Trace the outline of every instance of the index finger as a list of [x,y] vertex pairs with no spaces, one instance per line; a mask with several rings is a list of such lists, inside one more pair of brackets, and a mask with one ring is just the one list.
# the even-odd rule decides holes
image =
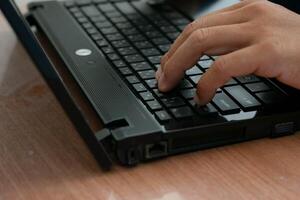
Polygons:
[[176,52],[167,62],[163,68],[161,68],[158,83],[159,89],[164,92],[166,92],[170,90],[177,85],[178,82],[183,78],[185,71],[193,66],[203,54],[208,53],[206,52],[217,54],[226,54],[232,52],[232,51],[247,45],[248,41],[250,40],[250,36],[247,34],[238,34],[243,31],[243,26],[229,25],[227,26],[213,27],[205,29],[200,29],[194,32],[179,48]]

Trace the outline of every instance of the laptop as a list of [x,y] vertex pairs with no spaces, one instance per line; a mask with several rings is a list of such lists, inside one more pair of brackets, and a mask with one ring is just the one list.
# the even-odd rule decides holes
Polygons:
[[[238,2],[237,0],[191,1],[175,0],[171,1],[137,0],[86,0],[64,1],[45,1],[29,3],[26,18],[22,16],[13,0],[0,0],[0,7],[34,62],[71,118],[79,133],[101,166],[108,171],[115,162],[128,166],[133,166],[139,163],[187,152],[266,137],[273,138],[292,134],[299,130],[300,114],[300,96],[298,91],[270,79],[266,79],[252,75],[234,78],[219,90],[211,102],[205,106],[198,107],[193,100],[196,83],[218,57],[213,55],[206,55],[200,58],[193,68],[187,71],[185,76],[175,89],[168,93],[162,93],[158,90],[154,72],[159,68],[162,55],[167,52],[172,43],[185,27],[195,18]],[[83,107],[77,104],[71,91],[66,85],[57,69],[57,65],[51,59],[45,48],[39,40],[38,33],[43,34],[49,44],[62,62],[61,66],[76,84],[82,97],[103,124],[103,128],[94,132],[89,125],[89,121],[83,113]]]

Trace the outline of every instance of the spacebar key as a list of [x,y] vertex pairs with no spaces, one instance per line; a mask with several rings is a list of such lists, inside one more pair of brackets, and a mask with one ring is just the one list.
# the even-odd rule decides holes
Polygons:
[[219,93],[217,94],[216,94],[212,101],[221,111],[224,114],[232,114],[240,112],[240,109],[237,104],[232,101],[225,93]]

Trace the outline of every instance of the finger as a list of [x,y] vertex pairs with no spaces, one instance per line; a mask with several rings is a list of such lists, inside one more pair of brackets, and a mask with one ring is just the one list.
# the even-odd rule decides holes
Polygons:
[[244,17],[244,15],[240,12],[237,10],[253,2],[262,1],[264,0],[245,0],[232,6],[213,12],[205,16],[199,18],[187,26],[180,36],[176,39],[174,43],[171,47],[168,53],[163,57],[162,62],[162,67],[166,63],[167,59],[172,56],[180,45],[182,45],[185,40],[189,37],[191,33],[200,28],[204,28],[208,27],[224,25],[235,24],[241,23],[247,21],[248,19]]
[[176,51],[186,40],[193,32],[201,28],[204,28],[218,26],[236,24],[242,23],[247,21],[247,19],[243,18],[241,14],[236,12],[237,13],[222,13],[214,15],[210,15],[202,17],[189,24],[181,34],[176,40],[162,60],[162,65],[163,67],[166,62],[168,58],[169,59]]
[[233,77],[237,77],[252,74],[260,75],[264,76],[266,74],[259,73],[261,74],[256,73],[261,70],[260,69],[269,65],[266,61],[265,56],[261,53],[259,45],[254,45],[256,46],[251,46],[231,53],[223,56],[219,57],[208,71],[204,74],[200,80],[197,85],[197,100],[199,105],[204,105],[208,103],[212,99],[216,92],[216,90],[224,85]]
[[172,89],[181,80],[184,75],[185,71],[193,66],[199,59],[199,57],[207,52],[225,54],[229,53],[237,49],[243,48],[248,45],[249,41],[251,41],[250,35],[246,34],[238,34],[243,31],[243,27],[235,25],[230,25],[226,26],[213,27],[204,29],[200,29],[194,32],[185,42],[166,63],[164,68],[162,68],[162,72],[160,77],[158,81],[158,85],[160,90],[165,92]]

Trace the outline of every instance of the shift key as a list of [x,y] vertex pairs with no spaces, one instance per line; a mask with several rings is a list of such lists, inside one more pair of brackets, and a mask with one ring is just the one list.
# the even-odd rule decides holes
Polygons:
[[223,114],[230,114],[239,113],[240,111],[240,110],[239,106],[224,93],[217,93],[213,99],[212,102],[220,109]]
[[243,86],[238,86],[226,87],[225,90],[243,107],[243,110],[248,111],[252,109],[252,110],[257,107],[261,105],[256,99],[254,96],[253,96],[242,87]]

